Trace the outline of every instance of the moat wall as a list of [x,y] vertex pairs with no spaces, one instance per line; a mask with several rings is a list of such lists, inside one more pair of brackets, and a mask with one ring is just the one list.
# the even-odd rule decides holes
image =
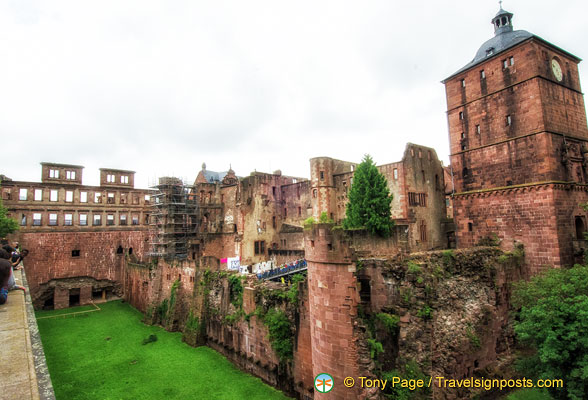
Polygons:
[[[313,393],[313,378],[320,372],[330,373],[337,383],[328,398],[378,398],[382,394],[376,390],[347,389],[341,384],[345,376],[378,376],[395,369],[402,375],[408,365],[417,365],[423,374],[451,378],[460,378],[480,374],[486,378],[500,356],[508,354],[513,341],[510,319],[510,283],[521,278],[522,248],[506,254],[496,247],[403,254],[380,258],[358,257],[352,246],[353,238],[327,225],[317,225],[304,233],[309,277],[290,286],[273,282],[259,282],[255,276],[242,277],[227,271],[210,271],[190,262],[170,264],[162,261],[146,266],[128,264],[125,273],[125,298],[144,313],[148,322],[161,324],[170,330],[182,331],[186,342],[192,345],[206,345],[220,352],[242,369],[260,377],[266,382],[300,398],[320,398],[321,394]],[[469,398],[472,393],[434,388],[424,395],[439,399]],[[397,323],[392,329],[381,324],[383,313]],[[382,344],[382,351],[372,352],[374,343]],[[287,328],[275,330],[280,323]]]

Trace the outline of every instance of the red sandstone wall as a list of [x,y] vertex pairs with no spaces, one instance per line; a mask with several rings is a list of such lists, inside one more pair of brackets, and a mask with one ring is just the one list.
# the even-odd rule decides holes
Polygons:
[[[446,91],[448,110],[477,98],[500,91],[505,87],[516,84],[533,77],[539,76],[547,80],[555,81],[551,70],[551,60],[554,56],[561,60],[564,77],[563,85],[581,93],[579,78],[579,71],[576,63],[561,53],[537,41],[533,40],[516,46],[480,65],[456,76],[446,83]],[[515,61],[514,65],[504,69],[502,64],[503,60],[513,56]],[[485,69],[486,79],[480,79],[480,73],[481,69]],[[466,88],[461,87],[461,79],[466,79]]]
[[[552,180],[566,180],[565,171],[561,163],[559,148],[559,143],[553,143],[554,139],[552,135],[544,133],[505,142],[492,146],[475,149],[457,154],[451,158],[454,175],[455,188],[456,192],[478,190],[486,188],[501,187],[526,183],[541,182]],[[467,168],[467,174],[463,169]]]
[[556,216],[557,234],[561,251],[560,254],[562,265],[570,265],[584,261],[584,254],[580,253],[574,253],[574,243],[575,241],[579,248],[586,248],[586,242],[583,235],[577,236],[575,221],[575,217],[583,217],[588,221],[588,213],[580,206],[588,203],[588,187],[584,186],[573,186],[557,185],[554,191],[554,197],[556,212]]
[[358,388],[349,389],[341,384],[346,376],[359,377],[357,337],[354,332],[354,327],[359,299],[354,265],[348,248],[340,243],[338,238],[331,233],[329,225],[317,225],[306,235],[306,256],[308,264],[309,305],[311,329],[313,374],[327,373],[331,375],[335,382],[333,390],[327,394],[315,393],[315,399],[357,399],[361,392]]
[[146,312],[151,303],[152,299],[155,297],[154,292],[154,283],[151,277],[149,268],[143,265],[137,265],[127,264],[125,272],[124,297],[126,301],[134,307],[142,312]]
[[[19,239],[22,246],[30,250],[26,263],[27,273],[31,293],[34,298],[40,285],[52,279],[87,276],[97,279],[107,279],[122,282],[124,258],[130,247],[134,249],[132,253],[140,257],[147,251],[147,231],[112,231],[110,232],[54,232],[24,233],[20,234]],[[72,250],[80,250],[80,257],[72,257]],[[123,254],[117,254],[117,250],[120,245],[123,249]]]
[[311,399],[314,388],[313,361],[311,328],[310,305],[308,289],[308,284],[305,282],[300,284],[298,314],[299,312],[298,325],[296,328],[296,339],[294,347],[293,374],[295,389],[304,399],[304,395]]
[[[507,189],[496,192],[489,192],[455,196],[455,219],[457,226],[457,241],[459,249],[473,246],[482,238],[496,234],[502,241],[502,247],[508,250],[512,249],[514,240],[525,244],[526,264],[532,274],[548,265],[557,266],[573,263],[572,242],[575,235],[574,216],[587,216],[586,212],[580,208],[579,204],[587,202],[588,198],[585,187],[576,187],[571,191],[572,185],[552,185]],[[469,231],[468,223],[472,223],[472,231]]]

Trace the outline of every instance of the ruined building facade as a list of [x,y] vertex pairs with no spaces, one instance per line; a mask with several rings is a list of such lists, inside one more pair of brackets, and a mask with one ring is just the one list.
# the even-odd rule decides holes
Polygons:
[[10,215],[19,222],[20,228],[13,238],[30,251],[26,264],[28,280],[35,307],[63,308],[72,305],[86,304],[95,299],[101,299],[114,294],[122,295],[123,268],[126,255],[142,258],[148,249],[148,228],[150,208],[150,190],[134,189],[134,171],[100,169],[100,186],[87,186],[82,184],[83,166],[49,163],[42,163],[42,182],[24,182],[4,179],[1,183],[3,203]]
[[[245,177],[238,177],[232,169],[220,173],[207,170],[204,164],[192,186],[172,177],[160,178],[158,185],[150,189],[134,189],[134,171],[100,169],[100,187],[82,185],[83,166],[43,163],[41,183],[2,180],[3,201],[11,216],[20,222],[21,228],[14,238],[31,251],[28,261],[32,293],[37,307],[63,307],[85,303],[111,292],[122,294],[122,287],[130,285],[122,269],[125,256],[141,262],[150,256],[190,261],[211,269],[226,269],[227,258],[239,257],[241,265],[253,266],[273,259],[275,266],[304,258],[303,222],[311,217],[317,220],[323,212],[339,224],[344,218],[348,191],[352,183],[355,164],[325,157],[310,160],[311,179],[286,176],[279,171],[272,173],[254,172]],[[393,200],[390,210],[397,226],[392,238],[387,243],[365,241],[363,249],[376,254],[390,254],[447,247],[443,169],[434,149],[408,143],[402,161],[377,167],[385,175]],[[168,274],[170,283],[177,278],[177,274]]]
[[[154,191],[134,189],[132,171],[102,170],[100,187],[82,186],[80,166],[44,164],[42,183],[2,180],[2,195],[11,216],[20,221],[23,229],[13,237],[31,250],[26,267],[36,305],[62,307],[106,294],[106,290],[120,291],[131,304],[155,318],[153,311],[177,294],[175,308],[157,321],[174,330],[183,330],[186,342],[198,344],[198,337],[244,369],[303,398],[322,397],[313,391],[313,376],[327,372],[337,381],[330,398],[376,398],[380,393],[356,385],[352,390],[339,384],[345,376],[373,376],[378,365],[405,373],[412,362],[428,376],[467,377],[500,371],[495,362],[513,348],[511,283],[544,267],[570,264],[583,248],[587,214],[580,205],[588,201],[586,159],[588,132],[576,57],[528,32],[512,30],[512,14],[501,9],[492,21],[496,35],[482,46],[472,62],[445,80],[447,94],[451,167],[444,170],[433,149],[408,143],[402,161],[379,166],[394,197],[390,210],[397,226],[391,238],[374,238],[362,232],[333,229],[333,224],[316,224],[304,231],[304,221],[325,214],[336,223],[342,222],[356,164],[323,156],[310,160],[310,180],[282,175],[281,171],[238,177],[233,170],[221,173],[207,170],[205,164],[191,186],[174,178],[161,178]],[[262,283],[251,273],[236,291],[224,270],[229,257],[238,257],[242,265],[252,266],[273,259],[277,264],[306,257],[309,279],[299,284],[295,302],[286,286],[277,282]],[[274,350],[261,314],[272,309],[283,313],[290,323],[293,347],[287,363]],[[436,399],[473,398],[464,387],[452,392],[433,387],[430,394]],[[452,232],[446,218],[454,213],[458,251],[419,252],[450,247]],[[510,254],[493,247],[466,249],[487,240],[499,240]],[[382,354],[370,350],[369,339],[380,341]],[[378,315],[396,322],[390,325],[378,322]]]
[[[392,197],[391,216],[397,225],[396,232],[406,251],[416,251],[448,248],[451,230],[446,221],[445,187],[443,167],[434,149],[408,142],[401,161],[378,166],[378,171],[385,176]],[[317,219],[323,211],[336,223],[341,223],[345,216],[348,193],[351,187],[356,164],[325,157],[311,158],[311,175],[313,215]]]
[[451,160],[454,187],[453,208],[456,225],[458,248],[472,247],[486,237],[497,237],[507,249],[511,249],[515,241],[524,243],[531,274],[547,266],[559,266],[573,263],[583,247],[587,213],[579,206],[588,201],[588,169],[587,148],[588,134],[584,101],[580,86],[578,68],[579,58],[533,34],[522,30],[513,30],[512,14],[501,9],[492,21],[496,35],[482,45],[471,62],[444,81],[446,89]]

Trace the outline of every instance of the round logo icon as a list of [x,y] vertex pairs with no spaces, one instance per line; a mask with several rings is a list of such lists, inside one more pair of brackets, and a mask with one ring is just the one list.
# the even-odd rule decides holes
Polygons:
[[320,373],[322,374],[317,375],[314,380],[314,386],[316,390],[320,393],[326,393],[332,390],[334,385],[334,383],[333,379],[331,375],[324,373]]

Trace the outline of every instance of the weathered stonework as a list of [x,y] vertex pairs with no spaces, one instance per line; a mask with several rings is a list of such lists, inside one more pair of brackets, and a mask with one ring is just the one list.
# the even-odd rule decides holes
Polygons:
[[[497,235],[507,250],[515,240],[524,243],[527,254],[527,274],[534,274],[547,266],[571,265],[585,246],[583,234],[586,230],[587,213],[579,205],[588,202],[586,156],[588,146],[588,130],[583,95],[580,87],[578,67],[580,59],[534,35],[519,30],[528,36],[502,49],[485,49],[491,53],[474,65],[459,72],[445,80],[451,157],[452,188],[458,247],[467,249],[482,238]],[[508,24],[496,33],[506,43],[512,30],[510,19]],[[559,63],[563,72],[560,80],[553,72],[552,63]]]

